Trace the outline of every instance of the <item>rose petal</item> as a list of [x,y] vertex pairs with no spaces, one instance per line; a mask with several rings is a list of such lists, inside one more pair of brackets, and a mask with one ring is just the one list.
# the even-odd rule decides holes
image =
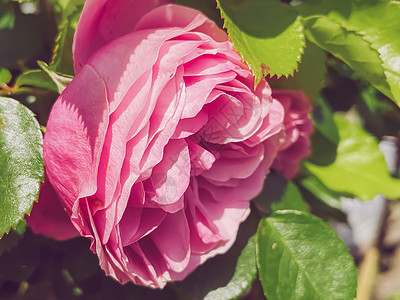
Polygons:
[[80,19],[78,23],[74,38],[73,50],[75,73],[78,74],[83,66],[85,65],[93,53],[109,42],[119,37],[132,32],[134,28],[142,16],[156,7],[165,4],[172,2],[172,0],[148,0],[144,1],[136,0],[86,0]]
[[97,177],[100,156],[108,124],[108,109],[106,88],[104,83],[95,71],[89,66],[85,66],[73,82],[71,82],[54,105],[47,124],[47,131],[44,138],[44,157],[48,177],[51,182],[62,198],[66,206],[70,210],[77,199],[93,195],[97,189]]

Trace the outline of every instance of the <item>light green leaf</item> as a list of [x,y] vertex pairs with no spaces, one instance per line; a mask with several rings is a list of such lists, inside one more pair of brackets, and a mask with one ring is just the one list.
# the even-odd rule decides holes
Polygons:
[[63,74],[56,72],[49,67],[45,62],[39,61],[38,60],[38,64],[41,69],[51,78],[57,87],[58,92],[61,94],[62,92],[66,87],[72,80],[73,79],[71,76]]
[[44,167],[42,152],[42,144],[43,138],[37,121],[31,111],[14,99],[0,97],[0,205],[1,209],[0,216],[0,236],[7,232],[12,228],[15,228],[18,224],[31,209],[33,204],[38,198],[40,182],[43,181]]
[[356,295],[357,281],[357,271],[353,259],[343,242],[329,226],[317,217],[307,213],[287,210],[276,212],[269,217],[261,220],[259,226],[257,234],[257,264],[259,272],[259,278],[262,284],[264,293],[269,300],[314,299],[323,300],[328,299],[333,300],[354,299]]
[[294,73],[294,77],[282,78],[276,81],[269,82],[273,88],[297,90],[301,90],[305,92],[310,99],[315,102],[323,85],[324,85],[326,69],[326,52],[319,47],[309,41],[306,46],[298,68],[298,72]]
[[310,0],[304,1],[296,8],[304,18],[305,30],[307,38],[345,62],[353,69],[363,76],[379,90],[400,105],[400,38],[400,2],[385,0],[367,0],[363,1],[353,0]]
[[392,178],[389,172],[383,155],[379,148],[378,142],[375,137],[365,131],[359,126],[351,122],[339,115],[335,115],[334,119],[339,131],[340,141],[338,145],[336,159],[332,164],[325,166],[316,165],[306,161],[304,165],[309,172],[315,176],[328,188],[334,191],[351,194],[363,200],[371,200],[378,194],[383,194],[387,197],[393,199],[400,198],[400,179]]
[[56,84],[48,74],[44,71],[40,69],[36,69],[34,70],[29,70],[25,72],[18,77],[16,81],[16,85],[23,86],[29,86],[38,87],[58,92],[59,90]]
[[8,69],[4,68],[0,68],[0,86],[1,84],[5,84],[9,83],[12,78],[12,75]]
[[289,209],[303,211],[307,211],[307,207],[299,190],[295,184],[291,182],[288,182],[284,193],[280,201],[281,202],[272,202],[271,207],[272,211],[275,211]]
[[226,286],[217,289],[210,292],[205,296],[204,300],[222,300],[237,299],[250,287],[257,276],[256,261],[255,252],[256,254],[256,237],[254,234],[250,239],[238,258],[234,274],[232,278]]
[[278,0],[251,0],[247,1],[233,0],[216,0],[221,11],[221,15],[225,20],[224,27],[226,27],[230,38],[235,46],[249,66],[256,78],[256,84],[260,81],[262,77],[268,74],[280,76],[287,76],[291,74],[296,70],[302,55],[305,43],[302,22],[294,9]]

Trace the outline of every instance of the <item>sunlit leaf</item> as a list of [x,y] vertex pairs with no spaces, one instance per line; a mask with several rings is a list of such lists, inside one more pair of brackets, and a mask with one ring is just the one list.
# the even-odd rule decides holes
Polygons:
[[38,196],[40,183],[43,179],[44,167],[42,153],[42,136],[39,125],[31,111],[15,100],[10,98],[0,98],[0,205],[1,209],[0,214],[0,237],[11,228],[15,228],[24,217],[24,215],[30,212],[33,202],[37,200]]
[[227,28],[229,36],[235,47],[240,53],[251,69],[256,77],[256,82],[260,81],[262,77],[268,74],[275,75],[279,77],[283,75],[287,76],[293,73],[297,68],[303,52],[305,42],[304,38],[302,22],[294,9],[278,0],[251,0],[247,1],[229,0],[217,0],[222,16],[225,21],[223,26]]
[[275,212],[269,217],[261,220],[259,226],[257,234],[257,264],[259,272],[259,278],[262,284],[264,293],[269,300],[306,299],[330,299],[335,300],[354,299],[356,295],[357,279],[357,271],[352,257],[343,242],[329,226],[317,217],[307,213],[287,210]]
[[298,72],[294,72],[293,77],[286,78],[282,78],[278,80],[269,82],[272,87],[282,89],[300,90],[304,91],[311,100],[315,102],[325,81],[326,65],[325,63],[326,59],[326,52],[319,47],[309,41],[305,47],[303,56],[301,57],[301,61],[298,68]]
[[306,169],[315,176],[327,187],[331,190],[350,194],[354,195],[362,200],[371,200],[378,194],[383,194],[389,198],[395,199],[400,198],[400,179],[396,179],[391,176],[383,155],[379,148],[378,142],[375,137],[365,131],[360,126],[349,121],[341,115],[335,115],[334,119],[339,131],[340,141],[338,145],[336,159],[332,164],[324,166],[317,165],[310,162],[304,162]]

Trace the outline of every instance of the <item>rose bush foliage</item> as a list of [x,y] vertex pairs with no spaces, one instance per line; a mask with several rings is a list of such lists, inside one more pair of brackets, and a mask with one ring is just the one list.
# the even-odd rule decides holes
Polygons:
[[[169,281],[180,280],[209,258],[226,252],[235,240],[239,224],[248,217],[250,201],[262,190],[263,182],[272,166],[289,178],[296,174],[300,160],[309,154],[309,135],[313,128],[308,117],[310,105],[302,92],[272,91],[264,78],[256,88],[251,72],[228,40],[226,33],[198,11],[160,1],[87,0],[74,39],[74,60],[76,76],[53,106],[44,140],[44,157],[48,179],[28,221],[34,231],[59,239],[71,238],[75,227],[80,235],[90,238],[92,251],[96,253],[105,272],[123,283],[130,281],[142,285],[161,288]],[[63,222],[62,211],[57,202],[61,203],[69,218]],[[53,222],[51,212],[53,204],[57,213]]]

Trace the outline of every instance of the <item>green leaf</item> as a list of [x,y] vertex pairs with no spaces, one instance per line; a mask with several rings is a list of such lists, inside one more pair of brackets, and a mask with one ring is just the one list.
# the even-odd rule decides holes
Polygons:
[[257,207],[260,212],[265,216],[271,214],[273,211],[285,209],[290,209],[303,211],[307,211],[307,206],[304,201],[303,198],[296,185],[289,181],[280,173],[275,171],[271,171],[264,182],[263,191],[254,199],[252,201]]
[[264,293],[269,300],[305,299],[309,300],[314,299],[352,299],[356,298],[357,278],[357,271],[353,259],[343,242],[329,226],[318,218],[308,213],[288,210],[276,212],[269,217],[261,220],[259,226],[257,234],[257,264],[259,272],[259,278],[262,284]]
[[85,0],[50,0],[56,8],[61,14],[63,19],[67,19],[68,18],[74,14],[78,8],[84,4]]
[[227,29],[229,36],[235,47],[240,53],[249,66],[256,78],[258,84],[262,77],[268,74],[280,76],[287,76],[296,70],[302,55],[305,43],[303,31],[303,25],[295,10],[290,6],[285,4],[278,0],[250,0],[246,1],[236,0],[216,0],[221,11],[221,15],[225,20],[224,25]]
[[55,45],[53,51],[53,55],[49,67],[52,71],[57,71],[59,68],[63,58],[65,43],[69,30],[73,24],[75,19],[80,15],[85,0],[51,0],[55,8],[59,13],[60,16],[58,24],[58,34],[55,40]]
[[237,299],[250,287],[257,276],[256,261],[255,252],[256,254],[256,237],[254,234],[250,239],[238,258],[234,274],[232,278],[226,286],[217,289],[212,291],[205,296],[204,300],[222,300]]
[[0,86],[1,84],[5,84],[9,83],[12,78],[12,75],[8,69],[4,68],[0,68]]
[[23,220],[25,214],[29,213],[33,204],[38,198],[40,182],[43,181],[44,167],[42,153],[42,136],[39,125],[32,112],[14,99],[1,97],[0,100],[0,205],[1,209],[0,216],[0,236],[17,226],[20,221]]
[[59,90],[56,84],[48,74],[44,71],[40,69],[36,69],[34,70],[29,70],[25,72],[18,77],[16,81],[16,84],[22,86],[30,86],[42,88],[50,90],[57,92],[59,92]]
[[0,30],[7,29],[12,29],[14,28],[15,20],[15,15],[14,11],[6,11],[0,15]]
[[317,105],[313,107],[312,116],[312,120],[313,118],[315,128],[326,138],[331,142],[335,144],[339,143],[339,137],[338,130],[333,118],[333,114],[331,109],[328,104],[323,98],[319,97],[317,101]]
[[272,211],[275,211],[289,209],[301,211],[307,211],[307,207],[299,190],[295,184],[291,182],[288,182],[284,193],[282,197],[280,202],[276,202],[272,203],[271,207]]
[[221,18],[220,12],[216,8],[216,1],[214,0],[204,0],[200,1],[196,0],[178,0],[174,2],[174,3],[196,9],[202,12],[209,18],[215,22],[218,26],[222,28],[223,26],[223,21]]
[[362,200],[371,200],[378,194],[383,194],[390,199],[400,198],[400,179],[396,179],[391,176],[388,169],[383,155],[379,148],[379,144],[375,137],[363,130],[363,128],[351,122],[339,115],[335,115],[334,119],[338,128],[339,132],[340,141],[338,145],[336,159],[332,164],[325,166],[316,165],[306,161],[304,165],[309,172],[315,176],[328,188],[334,191],[346,193],[354,195]]
[[309,176],[301,181],[301,185],[309,191],[318,199],[325,203],[327,205],[336,209],[337,209],[341,210],[342,206],[341,205],[341,196],[340,194],[330,190],[325,186],[316,178],[312,176]]
[[307,38],[345,62],[353,69],[363,76],[379,90],[400,105],[400,38],[400,2],[385,0],[340,0],[336,1],[326,0],[310,0],[304,1],[296,8],[304,18],[305,30]]
[[46,73],[53,81],[56,84],[58,92],[61,94],[62,92],[66,87],[72,80],[73,79],[72,77],[68,75],[62,74],[51,69],[50,68],[45,62],[39,61],[38,62],[39,67]]
[[326,52],[319,47],[309,41],[306,46],[298,68],[298,72],[295,73],[293,77],[286,78],[282,78],[276,81],[269,82],[273,88],[297,90],[301,90],[305,92],[310,99],[315,102],[323,85],[324,85],[326,69]]
[[252,210],[247,220],[240,225],[236,239],[233,245],[225,254],[216,256],[208,260],[182,281],[173,283],[175,290],[182,296],[178,299],[189,299],[193,300],[214,299],[222,300],[229,299],[235,299],[244,293],[257,277],[254,243],[251,237],[256,233],[260,217],[256,211]]

